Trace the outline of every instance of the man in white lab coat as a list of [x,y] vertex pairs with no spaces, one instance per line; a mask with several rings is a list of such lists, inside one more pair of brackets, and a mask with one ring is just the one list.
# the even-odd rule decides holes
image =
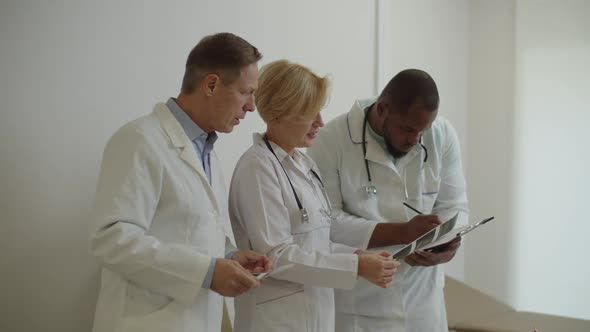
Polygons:
[[230,33],[222,33],[203,38],[189,54],[181,91],[178,97],[156,105],[152,113],[126,124],[113,135],[105,148],[97,190],[94,216],[91,228],[91,250],[102,266],[101,285],[95,316],[94,332],[168,331],[172,332],[221,331],[224,296],[235,297],[260,284],[250,273],[269,270],[270,264],[266,257],[251,251],[236,251],[228,216],[226,192],[219,161],[212,149],[218,132],[230,133],[248,112],[255,110],[253,92],[257,88],[258,72],[257,63],[261,56],[257,49],[241,38]]
[[[467,201],[458,140],[454,129],[446,120],[438,115],[439,96],[435,81],[424,71],[411,69],[400,72],[387,85],[378,98],[356,101],[349,112],[336,118],[326,125],[308,152],[318,165],[334,209],[338,217],[332,225],[331,240],[360,248],[383,247],[392,252],[459,212],[458,226],[467,222]],[[435,332],[448,330],[443,292],[444,273],[441,264],[450,261],[461,243],[456,242],[439,252],[420,251],[407,257],[399,269],[389,289],[378,289],[361,280],[353,291],[336,290],[336,331],[378,331]],[[418,214],[402,204],[410,205],[422,214]]]

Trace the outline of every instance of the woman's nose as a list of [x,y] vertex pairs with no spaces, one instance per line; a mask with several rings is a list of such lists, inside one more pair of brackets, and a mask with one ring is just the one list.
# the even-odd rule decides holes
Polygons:
[[320,114],[318,113],[314,122],[314,124],[316,127],[320,127],[320,128],[324,126],[324,123],[322,118]]

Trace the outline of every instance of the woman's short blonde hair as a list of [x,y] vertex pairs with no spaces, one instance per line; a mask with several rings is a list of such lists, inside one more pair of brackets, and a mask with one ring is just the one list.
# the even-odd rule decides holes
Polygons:
[[306,67],[286,60],[278,60],[265,65],[261,70],[258,82],[258,88],[255,94],[258,111],[264,122],[268,123],[280,119],[310,119],[316,116],[326,102],[329,90],[329,80],[325,77],[319,77]]

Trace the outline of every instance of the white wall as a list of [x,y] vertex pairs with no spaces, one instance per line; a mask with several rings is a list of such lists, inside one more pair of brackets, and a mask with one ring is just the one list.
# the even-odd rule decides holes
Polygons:
[[[433,0],[406,1],[402,0],[383,0],[378,2],[381,10],[380,14],[382,26],[380,31],[381,53],[378,60],[381,69],[378,74],[380,92],[392,77],[400,71],[409,68],[417,68],[427,71],[437,83],[441,100],[438,113],[448,119],[456,128],[463,151],[463,157],[468,135],[466,126],[467,106],[468,29],[468,0],[448,2]],[[446,272],[456,278],[464,280],[463,253],[461,249],[454,259],[446,267]],[[464,167],[468,166],[464,156]]]
[[590,229],[586,210],[590,180],[587,169],[590,164],[588,126],[590,121],[590,2],[583,0],[553,1],[545,0],[518,0],[516,8],[516,94],[515,163],[515,209],[514,219],[518,221],[516,232],[517,272],[515,276],[517,293],[516,306],[524,310],[586,319],[590,319],[590,273],[588,249],[588,236]]
[[[0,331],[40,331],[81,332],[90,330],[98,284],[98,267],[87,251],[87,223],[103,148],[109,136],[125,122],[151,111],[152,105],[178,93],[186,58],[190,50],[204,35],[221,31],[232,31],[244,37],[259,48],[265,56],[261,64],[284,57],[301,62],[323,73],[331,73],[334,80],[333,98],[324,116],[329,119],[347,110],[355,97],[374,94],[374,30],[375,4],[369,1],[324,1],[302,0],[296,2],[260,1],[172,1],[162,2],[128,1],[13,1],[0,2],[0,156],[0,214],[3,238],[0,243]],[[251,114],[231,135],[221,137],[216,149],[224,162],[224,172],[228,180],[237,157],[250,145],[252,131],[263,129],[257,114]]]
[[471,235],[466,247],[465,275],[467,283],[503,301],[519,310],[590,320],[590,269],[587,263],[587,236],[590,232],[585,209],[587,193],[590,183],[586,170],[590,160],[586,152],[589,141],[585,129],[590,120],[590,66],[590,3],[584,0],[553,1],[531,0],[499,1],[470,1],[469,93],[467,171],[472,211],[479,218],[494,214],[497,219],[480,232]]
[[469,48],[467,134],[469,138],[465,149],[467,157],[467,180],[472,220],[479,220],[492,215],[497,219],[469,235],[465,242],[465,275],[467,283],[509,304],[514,303],[515,293],[513,279],[516,261],[513,255],[515,242],[513,212],[513,165],[515,132],[514,127],[514,32],[514,1],[471,0],[469,8]]

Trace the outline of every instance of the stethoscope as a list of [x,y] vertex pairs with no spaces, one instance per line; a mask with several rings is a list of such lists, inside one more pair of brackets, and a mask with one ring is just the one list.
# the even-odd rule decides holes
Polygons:
[[[292,190],[294,196],[301,216],[302,223],[309,223],[309,215],[308,211],[302,204],[286,171],[280,160],[276,154],[269,141],[266,134],[262,137],[265,143],[268,148],[277,160],[279,164],[283,170]],[[330,202],[326,193],[325,188],[323,182],[317,173],[312,169],[310,169],[311,174],[315,177],[320,184],[322,194],[327,205],[327,209],[322,208],[322,213],[327,216],[329,221],[333,220],[332,212],[332,208]]]
[[[377,196],[377,188],[373,185],[372,180],[368,159],[366,157],[367,150],[366,145],[367,144],[366,137],[366,128],[367,128],[369,112],[370,112],[375,104],[372,104],[367,110],[364,117],[362,137],[363,156],[366,170],[367,174],[368,185],[364,187],[365,191],[368,196]],[[423,160],[423,164],[427,162],[428,156],[428,152],[426,148],[422,143],[422,137],[420,137],[419,143],[423,150],[425,155]],[[405,197],[407,200],[408,196],[408,192],[407,188],[406,181],[404,181]]]

